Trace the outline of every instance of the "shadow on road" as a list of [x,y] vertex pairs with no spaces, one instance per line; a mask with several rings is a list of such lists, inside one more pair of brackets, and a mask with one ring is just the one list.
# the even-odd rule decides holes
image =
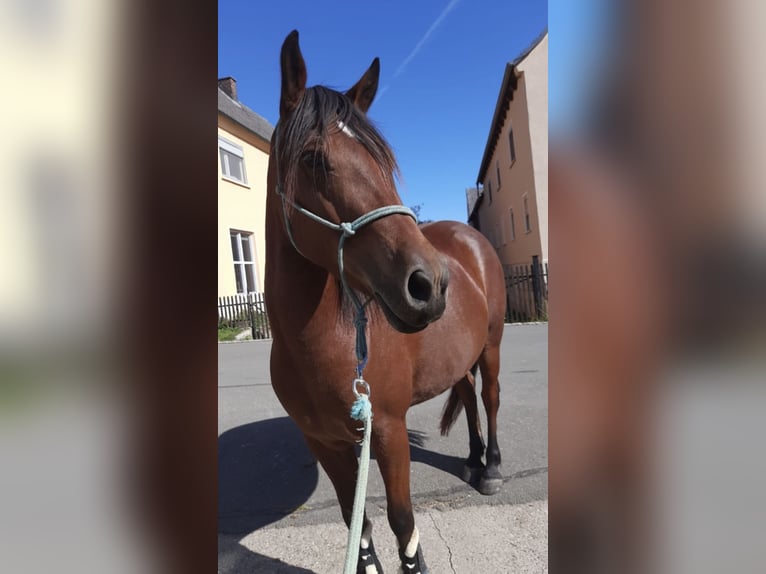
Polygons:
[[318,483],[318,467],[296,425],[286,416],[240,426],[223,433],[218,440],[218,560],[220,573],[232,574],[240,572],[265,572],[285,574],[312,574],[312,572],[251,551],[239,544],[240,538],[288,515],[307,501]]
[[408,429],[408,436],[410,445],[411,461],[425,464],[453,475],[462,479],[462,472],[465,461],[463,458],[443,454],[423,448],[428,439],[428,433],[421,431],[412,429]]
[[318,467],[296,425],[287,416],[240,426],[225,432],[218,438],[218,532],[229,534],[246,534],[263,527],[286,516],[306,502],[315,489],[318,481]]
[[316,574],[311,570],[288,564],[280,560],[251,551],[239,544],[237,536],[219,534],[218,541],[218,574],[248,574],[256,572],[261,572],[271,574]]
[[[418,462],[446,472],[463,480],[462,477],[465,458],[442,454],[425,448],[423,448],[429,437],[427,432],[412,429],[408,429],[408,436],[410,447],[410,456],[411,462]],[[371,459],[376,460],[374,450],[371,453]],[[357,448],[357,456],[359,453],[359,448]],[[468,445],[466,445],[466,451],[468,451]]]

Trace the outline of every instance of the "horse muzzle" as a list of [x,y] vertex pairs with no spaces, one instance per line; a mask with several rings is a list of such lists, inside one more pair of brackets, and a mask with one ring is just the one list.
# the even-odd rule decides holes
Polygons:
[[387,319],[395,330],[405,333],[414,333],[422,330],[429,324],[439,319],[444,313],[446,306],[447,289],[449,282],[449,271],[447,265],[441,262],[438,266],[431,267],[420,265],[415,266],[406,272],[406,278],[401,288],[388,293],[381,291],[374,293]]

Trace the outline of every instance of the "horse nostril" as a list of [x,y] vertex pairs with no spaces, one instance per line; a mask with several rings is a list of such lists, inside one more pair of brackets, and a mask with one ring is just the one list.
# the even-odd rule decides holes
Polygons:
[[449,282],[449,270],[445,267],[442,273],[440,281],[440,295],[444,298]]
[[428,302],[430,300],[432,292],[432,286],[431,281],[427,275],[421,270],[416,270],[409,277],[407,286],[409,294],[413,299],[424,302]]

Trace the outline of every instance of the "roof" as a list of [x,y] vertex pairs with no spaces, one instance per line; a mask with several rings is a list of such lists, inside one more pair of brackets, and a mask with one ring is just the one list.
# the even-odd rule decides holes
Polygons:
[[470,222],[479,206],[481,205],[484,194],[483,190],[481,190],[477,187],[466,189],[466,199],[468,216],[467,220]]
[[234,100],[219,88],[218,91],[218,111],[234,121],[262,138],[267,142],[270,142],[274,127],[264,118],[240,102]]
[[543,30],[530,44],[517,58],[512,61],[512,65],[517,66],[527,57],[548,34],[547,25]]
[[503,125],[508,108],[508,104],[513,98],[513,94],[517,86],[518,73],[517,68],[548,34],[547,26],[533,41],[528,47],[511,62],[506,64],[505,71],[498,97],[488,137],[476,182],[481,183],[487,170]]

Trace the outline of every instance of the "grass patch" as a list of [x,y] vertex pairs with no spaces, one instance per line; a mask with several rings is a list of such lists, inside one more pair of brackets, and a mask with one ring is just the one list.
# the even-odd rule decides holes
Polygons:
[[218,328],[218,341],[232,341],[236,339],[236,337],[243,329],[239,328],[223,326]]

